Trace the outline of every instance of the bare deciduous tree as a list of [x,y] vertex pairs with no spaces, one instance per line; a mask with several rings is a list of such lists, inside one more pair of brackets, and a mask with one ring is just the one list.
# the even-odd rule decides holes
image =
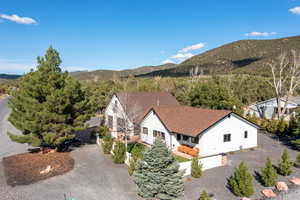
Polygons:
[[[300,73],[300,54],[298,55],[295,50],[291,50],[291,56],[287,55],[286,53],[282,53],[278,58],[279,59],[274,60],[266,65],[271,69],[272,76],[272,80],[269,82],[274,89],[276,101],[277,101],[277,117],[279,118],[283,117],[283,116],[286,111],[289,99],[294,93],[296,89],[299,85]],[[282,107],[282,101],[284,102]]]

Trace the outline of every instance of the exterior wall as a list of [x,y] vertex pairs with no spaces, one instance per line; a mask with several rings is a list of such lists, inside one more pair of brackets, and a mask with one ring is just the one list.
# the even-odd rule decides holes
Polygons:
[[[141,140],[146,143],[149,144],[153,144],[155,140],[153,133],[154,130],[159,131],[165,133],[165,137],[166,145],[169,147],[173,146],[172,141],[174,141],[177,139],[175,138],[171,138],[173,137],[162,123],[153,111],[151,111],[145,118],[140,125],[141,127]],[[148,135],[145,135],[143,132],[143,127],[148,128]]]
[[[275,98],[259,103],[251,105],[249,108],[249,112],[250,114],[254,114],[258,117],[269,119],[275,118],[276,117],[275,115],[274,108],[278,107],[277,106],[277,103]],[[297,107],[296,104],[288,103],[287,106],[288,109],[295,108]],[[285,121],[286,120],[290,120],[289,119],[291,113],[289,113],[284,116]],[[284,106],[284,102],[282,101],[281,100],[281,104],[282,108]]]
[[[117,117],[122,118],[126,117],[126,114],[124,114],[124,111],[116,95],[115,94],[112,98],[105,111],[105,125],[108,126],[108,115],[113,116],[113,128],[111,130],[112,137],[117,137]],[[118,105],[117,109],[114,109],[115,103],[117,100],[117,105]],[[129,127],[133,127],[133,125],[130,121]],[[133,129],[130,134],[131,135],[133,135]]]
[[[215,155],[228,152],[237,151],[241,149],[245,149],[252,148],[257,146],[257,128],[251,125],[239,117],[234,114],[233,113],[216,124],[205,132],[200,135],[199,142],[200,143],[195,146],[200,149],[199,155],[203,157]],[[231,142],[224,142],[224,134],[231,134]],[[244,131],[248,131],[248,138],[244,138]]]
[[[220,155],[215,155],[217,156],[208,157],[199,159],[199,163],[203,164],[202,165],[202,170],[207,170],[213,168],[222,166],[222,156]],[[193,161],[189,161],[185,162],[179,163],[180,167],[179,166],[179,170],[185,170],[184,176],[187,176],[191,174],[191,162]]]

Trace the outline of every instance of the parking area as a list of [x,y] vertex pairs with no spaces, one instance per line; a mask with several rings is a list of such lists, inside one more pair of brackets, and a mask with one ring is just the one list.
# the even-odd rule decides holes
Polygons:
[[[214,195],[215,200],[230,200],[241,199],[234,196],[226,187],[227,183],[227,179],[234,173],[234,168],[239,165],[240,161],[245,161],[251,171],[255,176],[255,172],[259,172],[261,167],[263,167],[267,157],[270,157],[272,160],[274,165],[277,165],[283,150],[288,147],[281,144],[280,141],[275,140],[268,136],[264,134],[260,133],[258,136],[259,143],[259,147],[254,150],[249,150],[240,152],[236,152],[228,156],[229,161],[229,165],[224,167],[220,167],[204,171],[203,176],[199,179],[192,179],[186,182],[185,187],[185,191],[186,199],[193,200],[197,200],[199,197],[202,190],[205,190],[210,193]],[[254,184],[256,192],[252,197],[256,198],[260,197],[260,191],[265,188],[256,180],[254,180]],[[288,149],[292,159],[295,159],[298,152],[290,149]],[[295,176],[300,178],[300,170],[294,167],[294,173],[290,177]],[[283,181],[288,182],[288,177],[279,176],[279,180]]]

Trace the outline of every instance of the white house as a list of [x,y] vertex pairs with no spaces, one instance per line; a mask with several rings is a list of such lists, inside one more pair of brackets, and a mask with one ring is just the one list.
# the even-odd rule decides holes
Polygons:
[[[253,104],[249,106],[248,111],[249,114],[253,115],[253,114],[261,118],[272,119],[272,118],[276,119],[278,117],[276,116],[278,109],[278,107],[276,98],[273,98],[271,99]],[[294,114],[297,107],[299,107],[300,103],[300,96],[294,96],[289,98],[288,103],[286,100],[285,98],[282,98],[280,102],[282,108],[283,108],[286,102],[287,102],[286,111],[285,110],[284,116],[283,116],[285,120],[289,120],[290,116]]]
[[114,138],[124,138],[126,131],[126,136],[129,141],[134,140],[138,140],[140,135],[140,125],[139,123],[148,110],[154,106],[163,105],[179,105],[175,97],[169,93],[165,92],[121,92],[113,95],[113,96],[105,111],[105,124],[109,127]]
[[186,106],[174,105],[169,106],[155,106],[149,110],[140,123],[141,131],[141,141],[149,144],[153,144],[155,138],[159,136],[165,140],[167,146],[174,151],[176,151],[180,145],[185,145],[190,147],[199,149],[199,156],[204,157],[213,156],[229,152],[256,147],[257,145],[257,138],[258,126],[238,115],[230,111],[204,109]]

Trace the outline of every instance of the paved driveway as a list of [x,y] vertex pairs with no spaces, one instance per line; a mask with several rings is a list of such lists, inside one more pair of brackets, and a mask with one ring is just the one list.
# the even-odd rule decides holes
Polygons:
[[7,100],[5,100],[0,102],[0,184],[0,200],[64,200],[64,193],[68,197],[72,197],[78,200],[134,200],[139,198],[136,195],[136,188],[128,174],[127,169],[124,165],[119,165],[113,164],[111,158],[108,156],[103,154],[97,145],[86,145],[73,151],[72,156],[75,161],[75,168],[71,171],[63,175],[54,177],[31,185],[11,187],[6,185],[5,178],[3,172],[3,167],[1,163],[2,157],[26,151],[27,145],[17,144],[10,141],[6,134],[7,130],[17,134],[19,132],[5,120],[10,110],[7,107]]

